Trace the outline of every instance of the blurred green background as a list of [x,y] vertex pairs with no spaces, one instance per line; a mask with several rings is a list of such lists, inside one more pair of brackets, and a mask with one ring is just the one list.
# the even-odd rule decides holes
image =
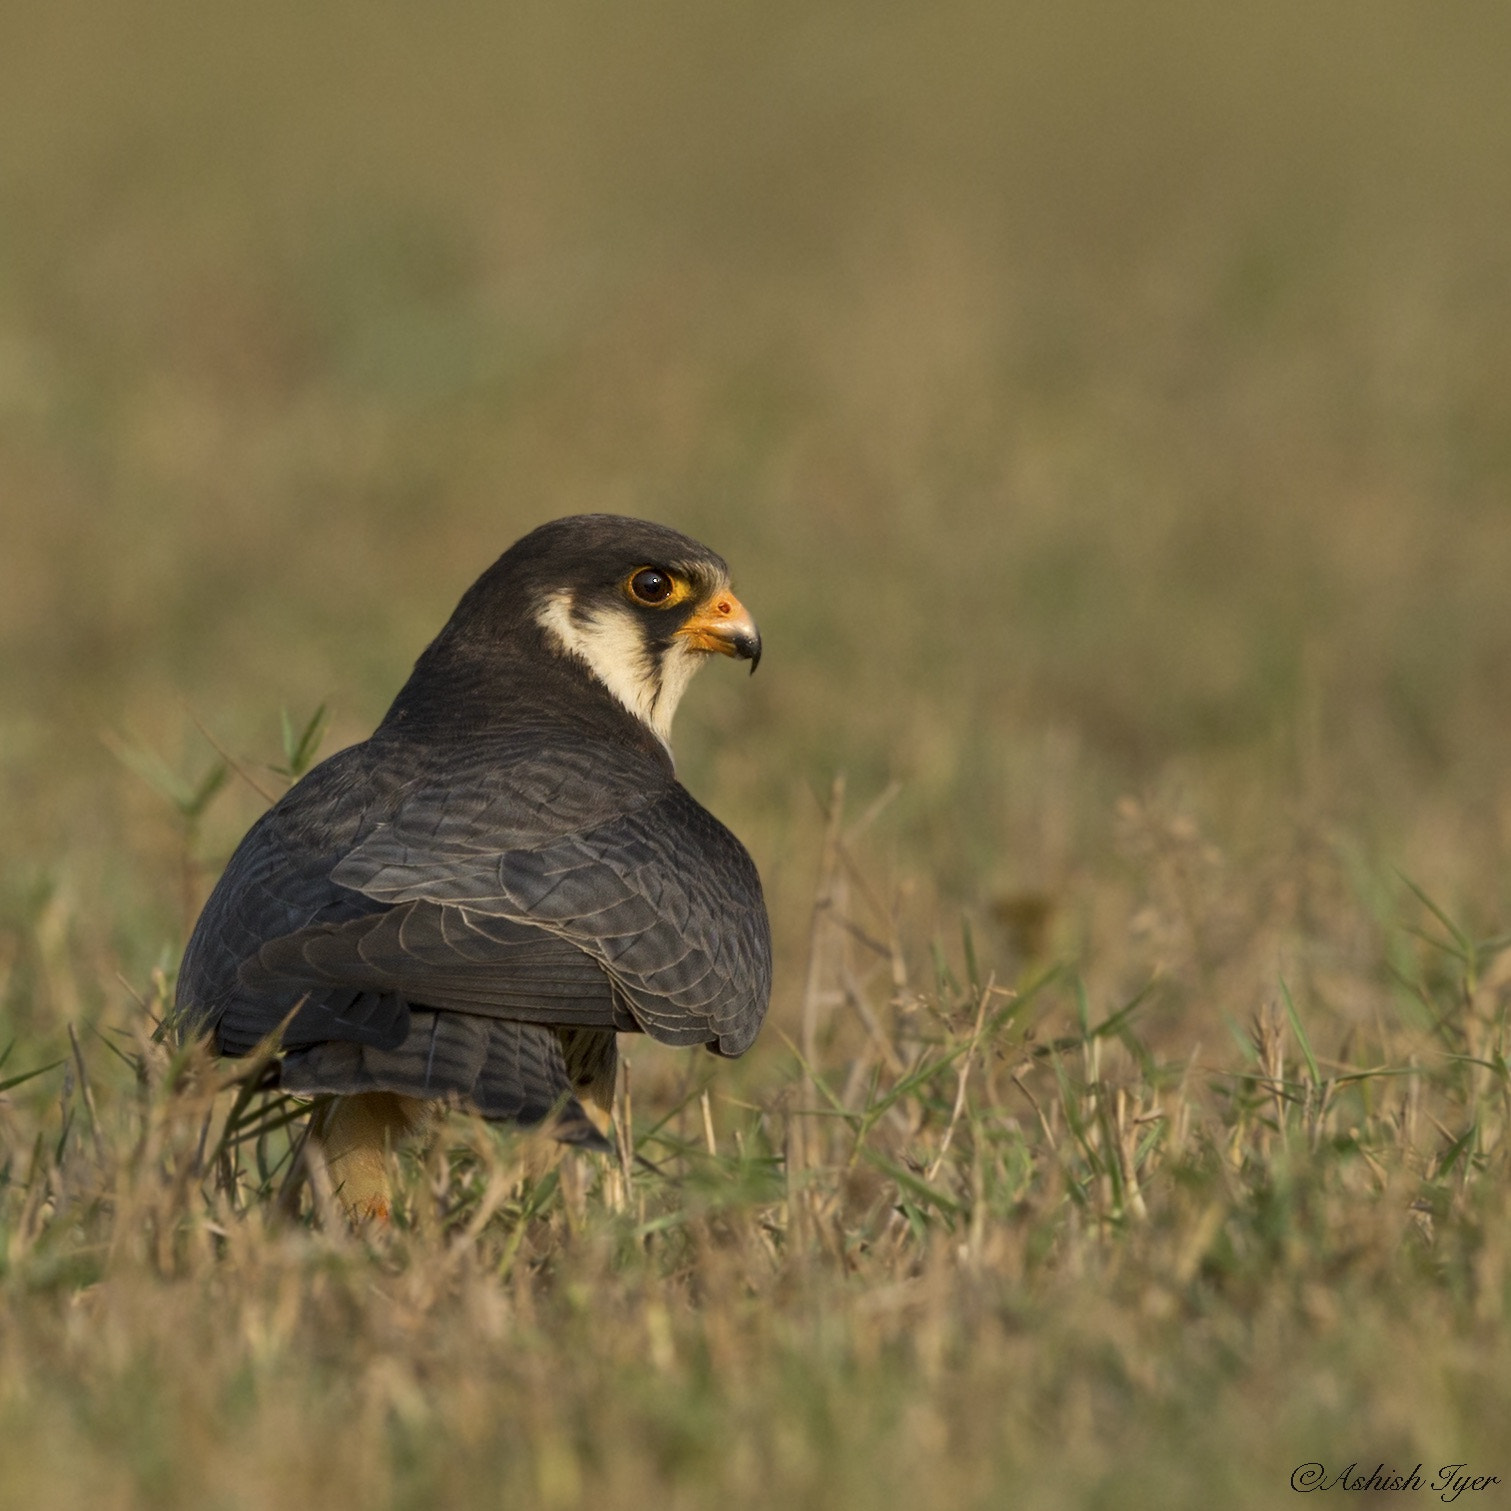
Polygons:
[[[779,1019],[799,977],[823,793],[841,768],[857,805],[903,784],[875,839],[878,886],[911,939],[954,938],[962,912],[987,934],[1044,903],[1054,950],[1098,963],[1097,940],[1125,936],[1149,887],[1134,828],[1153,812],[1190,825],[1244,870],[1262,911],[1268,860],[1323,842],[1377,870],[1400,864],[1476,923],[1504,918],[1511,797],[1503,756],[1511,733],[1511,340],[1511,11],[1496,3],[1056,4],[264,4],[257,6],[9,4],[0,20],[0,704],[6,960],[35,986],[10,998],[21,1027],[51,1027],[175,955],[195,899],[261,803],[236,781],[210,807],[185,878],[175,815],[106,745],[150,749],[191,782],[215,761],[202,727],[248,764],[277,760],[279,715],[333,705],[331,747],[365,735],[466,584],[522,531],[555,514],[604,509],[665,519],[723,551],[770,647],[753,683],[714,668],[689,696],[677,732],[684,779],[748,840],[769,880],[783,965]],[[1110,950],[1108,975],[1146,974],[1150,956]]]
[[[48,1069],[0,1097],[0,1474],[17,1505],[139,1506],[728,1505],[1276,1505],[1293,1465],[1453,1460],[1507,1478],[1507,1030],[1511,1001],[1511,9],[1500,0],[798,4],[728,0],[527,4],[12,0],[0,7],[0,1082]],[[467,584],[525,529],[582,509],[650,515],[721,550],[766,637],[760,675],[712,666],[683,703],[675,743],[688,785],[749,843],[768,886],[779,962],[771,1024],[738,1066],[628,1044],[641,1142],[708,1075],[710,1123],[671,1131],[712,1153],[635,1183],[634,1218],[581,1193],[465,1233],[445,1147],[424,1168],[416,1228],[368,1245],[200,1193],[201,1115],[106,1049],[134,1045],[214,874],[281,779],[282,725],[331,707],[325,752],[366,735]],[[998,1038],[985,1041],[961,924],[1001,988],[1065,967]],[[890,794],[813,903],[830,781],[842,772],[852,821]],[[793,1037],[843,1107],[891,1107],[869,1135],[807,1117]],[[241,766],[190,825],[173,806],[216,771],[221,747]],[[1447,941],[1399,869],[1464,931]]]

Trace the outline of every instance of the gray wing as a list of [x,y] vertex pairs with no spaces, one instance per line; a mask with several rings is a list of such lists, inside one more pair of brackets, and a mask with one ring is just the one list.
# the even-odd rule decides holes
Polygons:
[[330,869],[376,811],[384,813],[383,793],[370,779],[361,745],[324,761],[253,826],[236,850],[201,913],[181,963],[177,986],[175,1025],[183,1037],[212,1032],[219,1052],[244,1055],[281,1026],[285,1045],[336,1039],[393,1047],[409,1033],[409,1005],[393,991],[345,989],[313,992],[294,980],[246,984],[238,972],[268,941],[313,925],[338,922],[378,912],[376,904],[331,882]]
[[[400,926],[382,931],[386,942],[400,946],[405,927],[416,942],[405,954],[410,960],[438,948],[443,934],[467,945],[473,963],[487,960],[492,940],[516,937],[505,925],[532,926],[591,959],[613,985],[615,999],[638,1026],[662,1043],[715,1045],[725,1055],[741,1054],[753,1041],[769,1000],[771,969],[769,927],[758,876],[743,846],[679,785],[669,783],[655,800],[580,832],[558,835],[529,848],[494,849],[482,827],[459,819],[454,795],[449,822],[437,823],[422,803],[364,835],[331,872],[336,883],[393,908],[416,904]],[[452,969],[450,981],[456,991],[467,991],[474,971]],[[374,987],[397,981],[391,976],[369,979]]]
[[411,1007],[489,1019],[611,1029],[641,1027],[666,1043],[708,1043],[731,1055],[748,1047],[764,1014],[770,983],[769,935],[758,877],[740,843],[652,762],[613,747],[527,731],[449,750],[439,771],[398,742],[354,747],[316,768],[256,825],[238,850],[201,916],[180,973],[179,1008],[189,1030],[213,1029],[222,1051],[241,1054],[288,1019],[283,1042],[296,1047],[335,1040],[393,1053],[416,1043]]

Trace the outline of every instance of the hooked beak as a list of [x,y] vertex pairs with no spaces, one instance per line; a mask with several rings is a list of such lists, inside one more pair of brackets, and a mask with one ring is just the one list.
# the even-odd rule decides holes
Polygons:
[[750,660],[752,675],[760,659],[762,647],[760,635],[752,618],[736,597],[727,589],[714,595],[697,609],[675,633],[686,638],[692,647],[700,651],[722,654]]

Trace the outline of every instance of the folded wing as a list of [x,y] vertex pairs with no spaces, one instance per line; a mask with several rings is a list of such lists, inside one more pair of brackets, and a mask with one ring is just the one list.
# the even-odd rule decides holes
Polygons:
[[205,909],[181,970],[180,1006],[189,1029],[213,1029],[222,1052],[242,1053],[282,1025],[284,1045],[299,1048],[336,1040],[384,1053],[414,1048],[417,1012],[574,1029],[643,1029],[664,1043],[708,1045],[730,1055],[749,1047],[764,1014],[770,986],[770,934],[757,873],[741,844],[662,769],[636,753],[524,732],[447,751],[445,770],[429,770],[423,750],[406,766],[403,748],[352,747],[316,769],[253,827]]
[[379,903],[430,905],[408,915],[408,927],[430,940],[443,935],[468,951],[470,964],[489,959],[496,940],[517,938],[504,924],[533,926],[587,956],[613,985],[615,998],[636,1024],[664,1044],[715,1044],[722,1054],[738,1055],[755,1039],[771,989],[769,929],[758,876],[741,844],[677,784],[669,784],[657,800],[578,833],[563,834],[533,848],[491,850],[475,828],[462,828],[447,842],[420,807],[366,833],[332,871],[333,881]]

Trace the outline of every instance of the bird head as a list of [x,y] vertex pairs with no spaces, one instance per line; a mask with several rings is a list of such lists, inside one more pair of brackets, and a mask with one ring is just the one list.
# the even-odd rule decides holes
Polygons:
[[579,515],[551,521],[518,540],[466,593],[443,637],[481,647],[523,647],[527,654],[544,638],[546,654],[578,662],[621,705],[668,746],[673,714],[694,672],[716,653],[750,661],[752,673],[761,656],[761,639],[753,619],[730,588],[728,566],[718,554],[679,532],[651,522],[613,515]]

